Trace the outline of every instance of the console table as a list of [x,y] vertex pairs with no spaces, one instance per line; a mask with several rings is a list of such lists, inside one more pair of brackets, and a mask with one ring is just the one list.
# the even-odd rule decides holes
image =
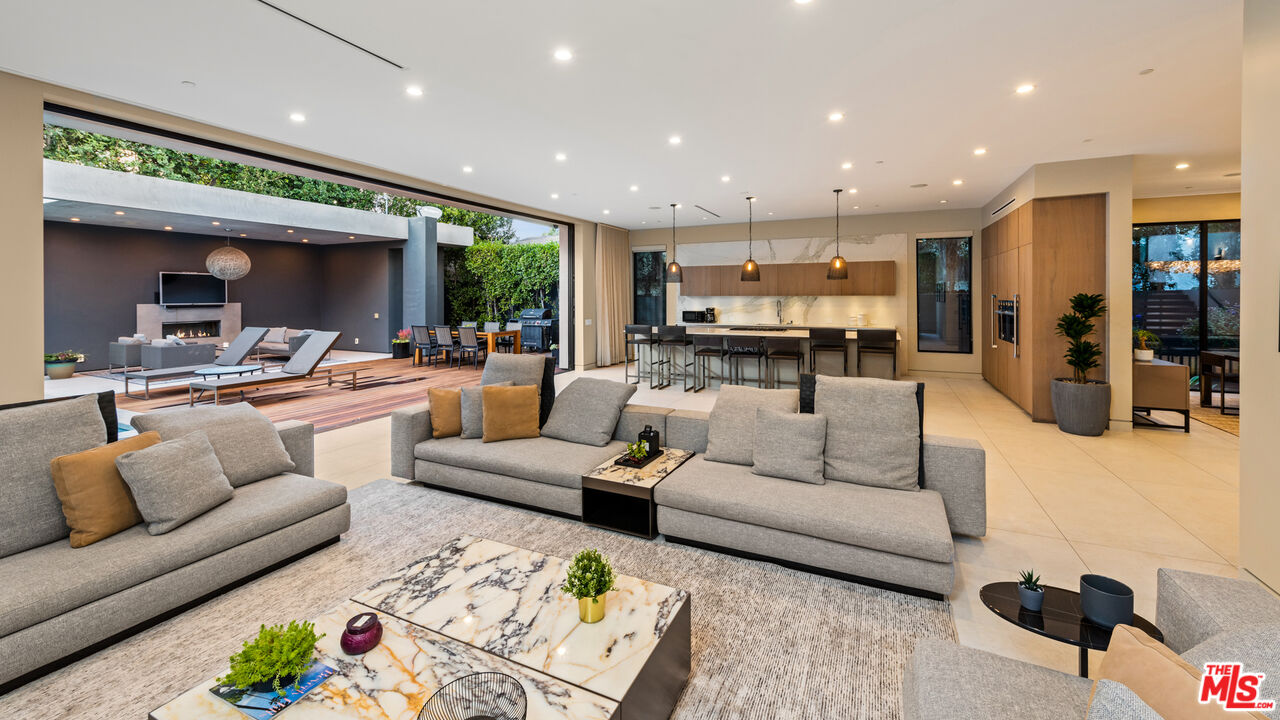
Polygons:
[[614,464],[621,455],[612,458],[582,477],[582,521],[588,525],[649,539],[656,537],[656,506],[653,499],[654,488],[673,471],[695,454],[691,451],[667,447],[663,449],[663,455],[641,468],[632,468]]

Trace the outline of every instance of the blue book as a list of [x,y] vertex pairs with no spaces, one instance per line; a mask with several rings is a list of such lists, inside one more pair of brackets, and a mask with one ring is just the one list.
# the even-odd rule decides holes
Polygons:
[[297,682],[298,688],[291,684],[281,688],[286,692],[284,696],[278,695],[273,688],[268,687],[263,691],[241,688],[225,685],[217,685],[210,689],[211,693],[227,702],[247,716],[256,720],[261,720],[274,717],[282,711],[296,702],[335,673],[334,669],[314,659],[312,663]]

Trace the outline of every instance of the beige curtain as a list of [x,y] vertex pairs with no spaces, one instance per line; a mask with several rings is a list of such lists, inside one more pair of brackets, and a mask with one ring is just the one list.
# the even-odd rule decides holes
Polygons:
[[622,362],[625,356],[624,326],[631,321],[633,311],[632,282],[632,261],[628,231],[619,228],[598,224],[597,229],[595,255],[597,366],[602,367]]

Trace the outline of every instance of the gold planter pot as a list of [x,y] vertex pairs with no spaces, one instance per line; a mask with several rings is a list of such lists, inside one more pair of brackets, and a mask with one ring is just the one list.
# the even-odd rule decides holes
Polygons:
[[584,623],[595,623],[600,621],[604,618],[605,612],[605,608],[606,594],[602,594],[592,598],[578,598],[580,620]]

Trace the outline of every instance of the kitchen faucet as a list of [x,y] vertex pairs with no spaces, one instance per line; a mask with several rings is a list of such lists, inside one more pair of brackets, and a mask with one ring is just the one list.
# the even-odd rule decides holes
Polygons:
[[781,300],[777,300],[776,303],[778,323],[780,325],[784,324],[783,321],[783,304]]

